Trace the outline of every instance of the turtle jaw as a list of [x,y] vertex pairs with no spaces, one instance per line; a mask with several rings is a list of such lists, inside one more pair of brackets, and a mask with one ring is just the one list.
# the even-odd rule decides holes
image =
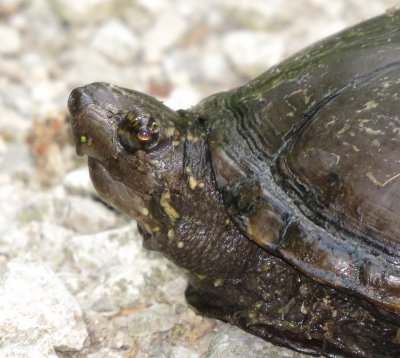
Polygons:
[[137,191],[132,189],[119,180],[115,179],[106,167],[106,166],[94,158],[89,157],[88,162],[90,177],[97,192],[104,201],[110,204],[115,208],[136,220],[139,224],[149,235],[159,231],[160,227],[160,223],[158,221],[150,212],[148,208],[152,197],[146,193]]

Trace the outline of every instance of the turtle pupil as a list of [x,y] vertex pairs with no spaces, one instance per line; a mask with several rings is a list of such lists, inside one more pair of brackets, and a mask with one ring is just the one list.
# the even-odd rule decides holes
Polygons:
[[139,140],[143,142],[146,142],[152,139],[153,132],[147,127],[141,127],[139,130],[137,135]]

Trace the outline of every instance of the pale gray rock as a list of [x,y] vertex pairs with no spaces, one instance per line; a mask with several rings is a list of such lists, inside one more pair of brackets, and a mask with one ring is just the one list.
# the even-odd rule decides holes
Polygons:
[[14,9],[18,8],[22,3],[23,5],[24,0],[2,0],[1,4],[0,5],[0,9],[4,10],[7,9]]
[[211,83],[225,84],[228,78],[230,78],[234,76],[233,72],[230,67],[226,57],[220,52],[216,53],[206,54],[203,56],[199,56],[199,75],[200,73],[204,74],[204,80]]
[[[3,93],[3,102],[5,106],[17,112],[17,114],[22,114],[22,116],[27,116],[33,114],[34,105],[29,95],[30,89],[25,87],[22,87],[12,83],[7,85],[7,91]],[[6,120],[7,118],[2,113],[2,117]],[[10,121],[10,119],[7,120]]]
[[15,28],[8,26],[4,25],[0,25],[0,54],[14,54],[20,51],[22,45],[20,33]]
[[19,358],[57,358],[57,355],[53,347],[50,336],[47,331],[36,328],[29,328],[31,329],[22,330],[15,333],[2,335],[0,342],[0,357]]
[[[74,87],[83,85],[90,82],[103,81],[109,82],[116,78],[120,78],[121,67],[117,66],[110,66],[110,62],[106,57],[89,47],[82,46],[76,48],[71,52],[66,51],[62,56],[61,61],[64,63],[68,63],[68,67],[65,71],[65,80],[70,84],[70,88],[73,89]],[[65,93],[66,97],[68,97],[69,93]],[[81,60],[85,58],[85,62]],[[84,79],[82,76],[84,73]]]
[[1,163],[8,148],[7,144],[0,136],[0,163]]
[[167,260],[158,256],[151,260],[151,254],[143,250],[141,246],[141,240],[138,236],[136,225],[132,224],[115,230],[105,231],[98,234],[77,236],[68,241],[65,245],[65,250],[76,268],[84,271],[88,274],[85,287],[78,295],[80,301],[84,302],[87,308],[97,312],[115,313],[122,309],[130,308],[142,302],[147,290],[153,293],[155,290],[153,286],[146,288],[147,281],[154,282],[156,277],[161,285],[165,282],[176,279],[176,276],[170,273]]
[[137,0],[137,3],[144,8],[154,14],[161,12],[159,11],[163,11],[166,9],[168,9],[171,4],[171,0],[156,0],[152,1],[144,0]]
[[11,224],[0,236],[0,252],[7,253],[8,258],[13,258],[17,256],[22,252],[27,252],[31,250],[35,251],[36,256],[40,257],[43,261],[47,261],[53,270],[57,270],[61,266],[65,259],[64,248],[65,243],[73,237],[74,233],[70,230],[50,222],[31,221],[23,225],[19,225]]
[[35,171],[35,167],[28,146],[23,142],[19,142],[8,146],[7,150],[4,154],[2,159],[0,162],[0,171],[7,174],[12,175],[16,174],[21,175],[27,177],[34,175]]
[[204,54],[188,51],[176,50],[164,59],[162,65],[164,70],[168,77],[169,82],[175,87],[180,88],[188,87],[193,88],[193,83],[196,79],[201,78],[201,80],[211,86],[218,84],[225,84],[228,79],[235,75],[234,74],[223,52],[219,51],[218,53]]
[[189,358],[199,358],[200,356],[199,354],[192,350],[184,347],[172,347],[171,350],[170,358],[184,358],[182,357]]
[[149,335],[154,333],[166,331],[170,329],[175,325],[177,317],[173,309],[170,305],[162,304],[155,304],[146,309],[132,314],[128,316],[128,331],[130,335],[140,337]]
[[223,358],[227,357],[234,358],[245,358],[249,357],[249,351],[252,358],[306,358],[307,356],[277,347],[261,339],[247,333],[242,330],[228,324],[220,325],[216,334],[213,338],[206,354],[206,358]]
[[98,196],[94,188],[90,178],[89,172],[87,167],[83,167],[72,171],[66,174],[64,178],[62,183],[68,193],[75,195],[79,195],[86,196],[93,195]]
[[106,0],[90,0],[80,1],[58,0],[50,0],[56,13],[64,19],[75,23],[79,23],[87,21],[87,18],[90,17],[94,20],[104,19],[112,13],[112,9],[114,5],[113,2]]
[[182,17],[175,7],[174,9],[160,13],[155,19],[153,26],[150,27],[143,37],[144,52],[146,60],[150,62],[156,62],[160,61],[166,50],[172,46],[178,43],[178,42],[188,30],[190,24]]
[[265,32],[244,30],[229,32],[222,41],[224,51],[228,59],[239,73],[251,77],[256,75],[275,64],[281,59],[284,49],[284,41],[271,34]]
[[164,101],[165,104],[171,108],[176,110],[184,108],[189,108],[197,103],[201,98],[200,93],[191,87],[180,86],[180,87],[174,89],[170,94]]
[[[0,96],[0,136],[4,136],[6,138],[10,140],[10,144],[17,142],[21,142],[25,139],[26,135],[30,128],[30,123],[22,116],[18,110],[13,109],[6,105],[2,105]],[[1,86],[1,78],[0,80],[0,88]]]
[[127,356],[125,351],[118,351],[107,348],[104,348],[97,351],[98,352],[91,354],[89,354],[85,357],[90,358],[126,358]]
[[[84,323],[81,310],[75,299],[51,270],[38,259],[29,254],[25,255],[9,261],[6,266],[2,268],[0,279],[0,335],[20,334],[28,330],[39,329],[47,332],[47,336],[55,349],[66,351],[74,351],[82,349],[84,341],[87,337],[86,327]],[[28,346],[30,342],[25,342]]]
[[20,209],[23,202],[29,195],[30,191],[24,186],[22,182],[18,181],[12,179],[9,175],[3,174],[0,178],[0,184],[1,188],[0,193],[0,235],[11,228],[12,224],[18,221],[18,217],[20,214]]
[[112,19],[102,25],[95,33],[91,41],[91,45],[93,49],[107,57],[109,61],[124,65],[128,65],[132,63],[139,54],[140,46],[139,40],[133,31],[121,21],[114,19]]
[[161,288],[161,290],[165,296],[167,302],[171,304],[179,304],[186,305],[186,301],[185,296],[184,294],[187,286],[187,281],[185,277],[183,276],[179,276],[164,284]]
[[115,213],[107,208],[99,202],[94,201],[88,198],[73,196],[66,196],[63,190],[59,191],[55,190],[52,192],[39,194],[26,199],[21,205],[21,209],[18,215],[20,222],[41,221],[55,222],[68,228],[84,233],[91,233],[110,228],[115,225],[117,218]]

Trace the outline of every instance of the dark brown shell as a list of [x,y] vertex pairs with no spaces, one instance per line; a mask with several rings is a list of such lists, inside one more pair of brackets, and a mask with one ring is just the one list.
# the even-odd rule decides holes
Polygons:
[[368,21],[312,46],[267,72],[244,87],[208,98],[195,108],[197,115],[208,119],[211,157],[219,188],[232,219],[249,238],[270,252],[283,258],[316,280],[361,296],[389,310],[400,312],[400,48],[400,15],[396,13],[392,16],[385,15]]

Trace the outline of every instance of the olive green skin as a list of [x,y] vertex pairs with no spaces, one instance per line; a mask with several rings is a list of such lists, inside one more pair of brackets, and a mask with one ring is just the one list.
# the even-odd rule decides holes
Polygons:
[[[146,248],[159,251],[187,272],[189,280],[187,300],[202,313],[234,324],[273,343],[318,356],[398,357],[400,353],[400,325],[399,212],[400,160],[398,94],[400,87],[400,20],[398,12],[373,19],[325,40],[301,52],[242,87],[209,97],[190,110],[174,112],[153,98],[134,91],[102,83],[96,83],[75,89],[68,100],[72,127],[78,154],[88,155],[91,178],[101,197],[136,220]],[[137,140],[137,129],[128,121],[141,116],[154,119],[158,129],[150,142]]]

